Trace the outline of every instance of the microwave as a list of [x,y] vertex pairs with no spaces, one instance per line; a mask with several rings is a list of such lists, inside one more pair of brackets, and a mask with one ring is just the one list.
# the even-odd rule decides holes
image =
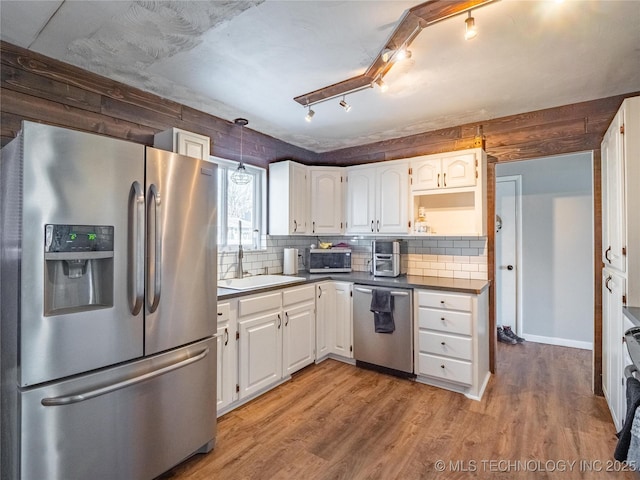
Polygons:
[[307,260],[308,269],[309,273],[346,273],[351,272],[351,249],[347,248],[330,248],[328,249],[308,249]]
[[406,274],[408,262],[408,258],[407,254],[408,250],[407,243],[401,240],[387,241],[376,240],[372,242],[372,254],[373,272],[374,276],[382,276],[395,277]]

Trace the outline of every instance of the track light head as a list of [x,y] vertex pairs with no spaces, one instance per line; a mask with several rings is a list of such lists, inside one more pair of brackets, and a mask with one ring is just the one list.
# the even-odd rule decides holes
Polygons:
[[385,93],[388,89],[388,85],[381,79],[383,78],[378,78],[375,82],[379,87],[381,92]]
[[308,108],[308,112],[306,116],[305,115],[305,119],[307,122],[311,122],[313,117],[315,114],[314,110],[312,110],[309,106]]
[[394,50],[389,48],[385,48],[382,53],[381,57],[383,61],[383,62],[387,63],[392,58],[395,51]]
[[412,54],[412,52],[411,51],[406,49],[407,48],[403,48],[399,50],[398,50],[396,54],[395,59],[398,61],[400,61],[411,58]]
[[468,17],[465,21],[465,40],[469,40],[476,37],[478,32],[476,27],[474,17],[471,16],[471,11],[469,11],[468,16]]
[[347,112],[349,112],[351,109],[351,105],[350,105],[346,102],[344,96],[343,98],[339,103],[340,106]]

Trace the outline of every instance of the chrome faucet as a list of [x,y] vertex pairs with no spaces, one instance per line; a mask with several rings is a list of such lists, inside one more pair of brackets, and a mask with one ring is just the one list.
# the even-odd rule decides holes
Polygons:
[[239,221],[239,237],[238,254],[238,258],[236,272],[236,278],[243,278],[243,257],[242,236],[242,228],[241,221]]

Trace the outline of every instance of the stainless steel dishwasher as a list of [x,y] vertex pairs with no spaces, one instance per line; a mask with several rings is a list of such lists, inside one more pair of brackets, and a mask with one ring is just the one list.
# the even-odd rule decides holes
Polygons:
[[[402,376],[413,376],[413,327],[412,290],[408,289],[359,285],[355,285],[353,302],[354,356],[357,366],[375,369]],[[396,329],[391,333],[375,333],[374,314],[370,309],[373,289],[389,291],[393,301],[393,317]]]

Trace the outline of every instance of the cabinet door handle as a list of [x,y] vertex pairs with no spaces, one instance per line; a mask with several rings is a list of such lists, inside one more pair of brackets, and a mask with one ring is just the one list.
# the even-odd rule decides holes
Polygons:
[[440,345],[445,346],[446,345],[444,341],[440,343],[442,344]]
[[613,276],[609,275],[606,280],[605,282],[605,286],[610,293],[613,293],[611,288],[609,287],[609,283],[612,279],[612,277]]
[[605,257],[607,261],[611,264],[611,259],[609,257],[609,252],[610,252],[612,248],[610,245],[605,252]]
[[377,220],[377,232],[381,231],[380,230],[380,222],[381,221]]
[[312,233],[315,233],[315,221],[313,221],[312,224]]
[[297,230],[297,222],[294,218],[293,223],[294,221],[294,234]]
[[318,297],[319,299],[322,295],[322,291],[321,286],[318,286],[319,293]]
[[445,317],[441,317],[441,321],[444,321],[442,322],[446,321]]
[[281,327],[282,322],[280,314],[277,315],[278,321],[278,327],[276,328],[280,329]]
[[443,364],[441,364],[441,368],[444,369],[445,369],[445,365]]
[[228,345],[229,335],[228,328],[225,328],[225,338],[224,345],[226,346]]
[[288,312],[285,312],[285,327],[288,326],[289,320]]
[[444,173],[443,176],[443,185],[444,187],[448,186],[446,184],[446,173]]
[[440,187],[440,173],[438,173],[437,178],[437,187]]
[[371,224],[371,231],[373,234],[374,230],[374,222],[372,219]]

